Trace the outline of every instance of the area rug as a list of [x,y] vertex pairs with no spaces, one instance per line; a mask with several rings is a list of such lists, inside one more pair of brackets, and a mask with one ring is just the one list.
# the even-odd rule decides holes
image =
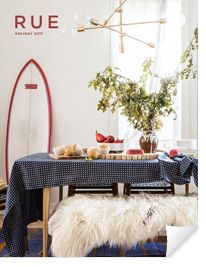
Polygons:
[[[91,251],[87,256],[88,257],[166,257],[167,242],[163,241],[161,242],[148,242],[143,245],[137,245],[134,247],[128,250],[126,248],[122,247],[110,247],[107,245],[102,246]],[[42,229],[29,229],[28,231],[29,251],[27,251],[25,257],[41,257],[42,255]],[[2,236],[2,232],[0,229],[0,257],[9,257],[9,255],[8,250],[4,241],[3,240]],[[51,256],[50,252],[49,255]]]
[[[29,251],[26,252],[25,257],[41,257],[42,255],[42,229],[30,229],[29,228],[28,233]],[[0,257],[9,257],[9,253],[5,242],[3,239],[2,235],[2,231],[0,228]]]

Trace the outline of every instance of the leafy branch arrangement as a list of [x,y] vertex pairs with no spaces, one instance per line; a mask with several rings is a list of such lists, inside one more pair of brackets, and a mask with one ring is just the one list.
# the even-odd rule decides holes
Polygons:
[[[194,64],[193,56],[194,51],[198,49],[198,29],[196,28],[194,32],[194,35],[188,47],[184,52],[177,68],[173,75],[163,78],[156,74],[152,73],[151,69],[153,62],[151,58],[146,59],[142,66],[142,74],[137,81],[133,81],[119,74],[119,70],[117,68],[113,68],[109,66],[102,72],[97,73],[95,78],[89,82],[89,87],[93,87],[97,91],[101,92],[101,98],[98,103],[97,109],[104,112],[110,110],[113,112],[120,109],[122,115],[126,116],[130,124],[132,124],[136,130],[144,132],[159,130],[163,126],[162,122],[162,118],[172,114],[177,115],[173,107],[173,102],[174,98],[177,94],[177,86],[180,81],[191,78],[193,79],[197,77],[197,68]],[[146,84],[149,77],[154,77],[159,79],[160,89],[151,93],[147,91]]]

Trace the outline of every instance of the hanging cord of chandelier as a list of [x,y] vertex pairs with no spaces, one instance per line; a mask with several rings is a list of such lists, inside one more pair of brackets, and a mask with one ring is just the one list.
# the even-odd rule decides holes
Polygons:
[[[120,26],[120,34],[121,32],[120,37],[120,53],[124,53],[125,49],[124,51],[124,47],[123,38],[124,38],[123,33],[123,15],[122,17],[123,9],[121,8],[120,7],[118,11],[120,16],[120,22],[119,20]],[[122,3],[122,0],[119,0],[121,6]]]
[[155,45],[151,43],[148,43],[144,41],[130,35],[126,33],[122,33],[119,31],[108,26],[102,24],[98,21],[93,19],[89,22],[92,22],[90,23],[96,26],[100,26],[104,28],[108,29],[119,34],[121,34],[119,35],[123,37],[127,37],[129,38],[137,41],[147,45],[153,48],[155,47]]
[[108,23],[115,14],[115,13],[120,11],[122,6],[123,6],[123,4],[128,0],[124,0],[124,1],[120,3],[120,4],[113,12],[109,17],[104,23],[104,25],[107,25]]

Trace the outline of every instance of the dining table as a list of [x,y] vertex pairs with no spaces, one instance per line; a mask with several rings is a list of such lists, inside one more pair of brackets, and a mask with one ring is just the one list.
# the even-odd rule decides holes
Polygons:
[[97,160],[81,159],[57,160],[50,157],[48,153],[36,153],[22,158],[15,161],[12,168],[7,194],[6,205],[4,216],[2,232],[9,251],[9,255],[13,257],[20,257],[24,256],[27,249],[27,244],[26,240],[27,234],[27,226],[31,223],[39,220],[43,220],[43,257],[47,256],[48,246],[48,225],[51,188],[72,185],[103,185],[117,183],[129,183],[142,184],[161,181],[168,181],[177,184],[189,184],[193,179],[197,187],[198,184],[198,160],[187,156],[177,157],[171,160],[166,152],[162,154],[156,159],[150,160],[117,160],[95,159]]

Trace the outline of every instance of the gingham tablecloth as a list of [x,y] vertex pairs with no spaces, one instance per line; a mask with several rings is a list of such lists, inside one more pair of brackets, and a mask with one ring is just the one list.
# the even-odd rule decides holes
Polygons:
[[[177,162],[171,161],[171,165],[167,161],[167,157],[154,160],[143,160],[139,161],[125,160],[71,160],[67,161],[63,160],[55,160],[50,158],[47,153],[40,153],[25,157],[16,161],[13,166],[8,189],[6,207],[3,225],[3,236],[7,244],[11,256],[24,256],[26,250],[25,243],[25,237],[27,233],[27,225],[32,222],[42,219],[42,188],[64,186],[71,184],[82,185],[90,185],[97,184],[102,185],[114,183],[149,183],[167,180],[183,184],[190,182],[187,172],[181,173],[180,168],[181,164]],[[173,179],[172,174],[173,170],[175,174]],[[190,163],[187,168],[190,169]]]
[[162,180],[166,180],[180,185],[186,184],[191,182],[191,178],[193,179],[196,186],[198,186],[198,159],[183,155],[176,156],[172,159],[170,159],[167,153],[163,154],[159,156],[160,167],[160,171]]

